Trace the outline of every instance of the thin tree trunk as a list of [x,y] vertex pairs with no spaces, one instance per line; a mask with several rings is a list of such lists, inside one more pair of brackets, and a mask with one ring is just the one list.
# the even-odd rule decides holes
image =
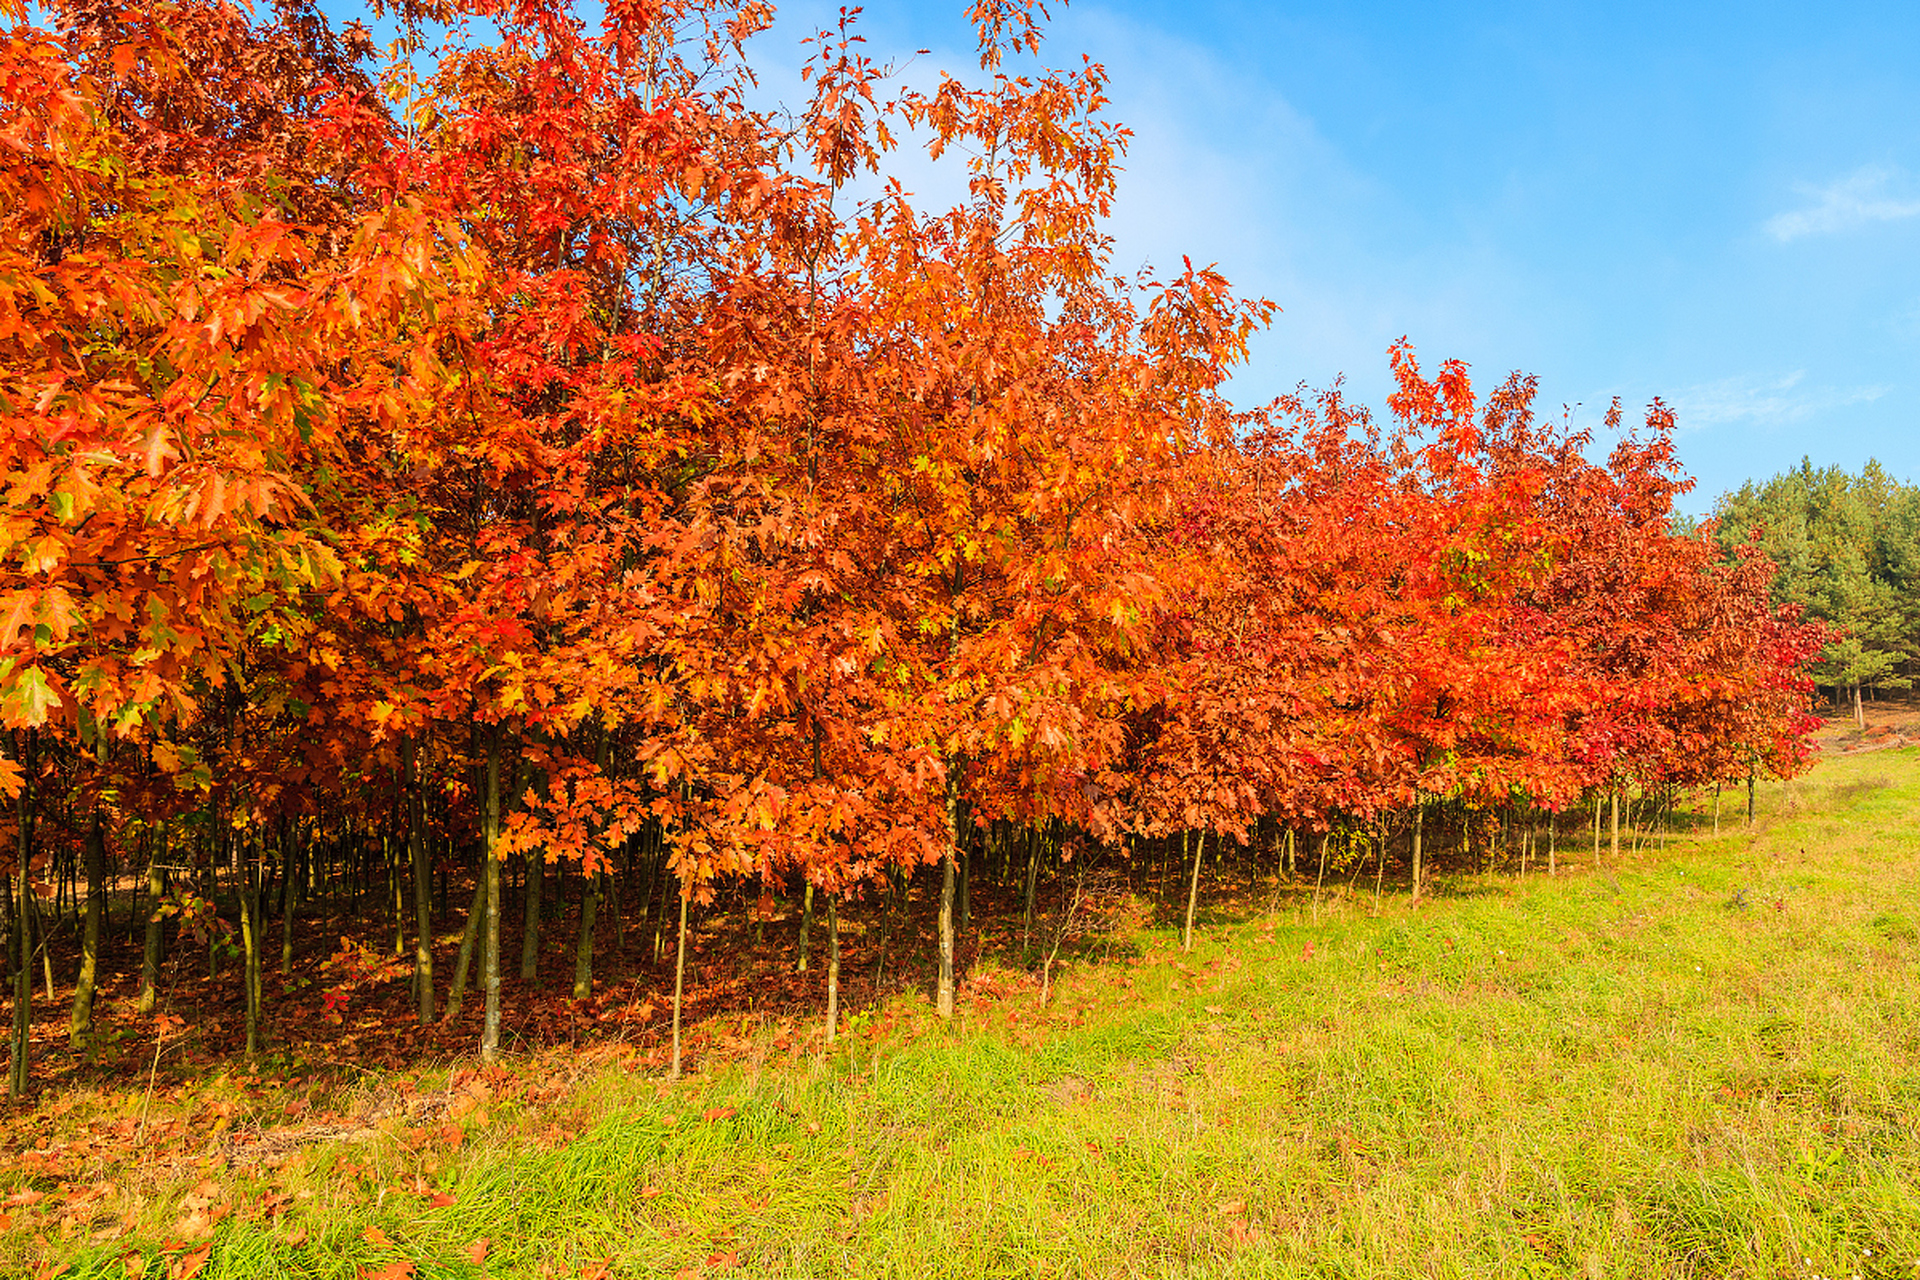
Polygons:
[[840,964],[840,948],[837,919],[837,895],[830,894],[827,901],[828,947],[827,999],[826,1014],[826,1043],[833,1044],[837,1037],[837,1024]]
[[480,1053],[483,1063],[497,1061],[501,1015],[500,1000],[500,883],[501,861],[499,856],[500,828],[499,798],[500,752],[500,726],[494,725],[489,735],[486,769],[483,818],[484,877],[486,896],[482,957],[482,973],[485,1007]]
[[1549,873],[1550,877],[1557,876],[1557,811],[1550,811],[1548,826],[1548,851]]
[[283,867],[280,973],[283,977],[290,976],[293,956],[293,925],[299,901],[302,878],[302,862],[301,842],[295,830],[288,828],[283,822],[280,841]]
[[[1205,830],[1197,833],[1197,839],[1194,843],[1192,869],[1183,936],[1183,952],[1191,953],[1193,926],[1197,903],[1198,882],[1204,854]],[[1188,842],[1188,833],[1183,831],[1183,855]]]
[[1750,766],[1747,782],[1746,823],[1748,827],[1752,827],[1755,821],[1756,777],[1757,770],[1752,766]]
[[1326,865],[1327,853],[1327,847],[1331,832],[1321,832],[1318,839],[1319,856],[1314,898],[1314,910],[1313,919],[1317,924],[1317,913]]
[[243,851],[238,854],[242,861],[239,871],[238,892],[243,954],[242,978],[245,996],[246,1059],[251,1063],[258,1057],[260,1008],[258,889],[253,860]]
[[1424,806],[1416,790],[1410,845],[1412,892],[1412,901],[1417,904],[1420,899],[1422,886],[1422,870]]
[[426,850],[423,801],[418,758],[413,741],[410,737],[403,741],[403,764],[406,776],[407,845],[413,886],[416,942],[415,949],[415,986],[417,1023],[425,1026],[433,1021],[435,1000],[432,946],[433,925],[431,861]]
[[590,997],[592,988],[592,971],[595,922],[603,884],[607,877],[605,871],[583,875],[578,939],[575,958],[573,992],[574,1000],[585,1000]]
[[972,863],[974,858],[970,837],[958,856],[956,915],[958,932],[966,932],[971,926],[970,884]]
[[159,971],[163,961],[164,937],[158,910],[165,892],[164,863],[169,843],[170,829],[163,823],[158,841],[150,841],[147,873],[148,917],[144,925],[143,947],[137,1012],[143,1015],[151,1014],[156,1008]]
[[469,981],[473,959],[483,927],[486,910],[488,882],[483,868],[476,868],[476,883],[460,945],[447,1001],[442,1020],[450,1022],[458,1018]]
[[1025,887],[1022,944],[1023,958],[1028,955],[1036,905],[1037,870],[1042,836],[1038,824],[1029,824],[1027,828],[1027,839],[1029,854]]
[[32,910],[29,872],[33,830],[33,781],[37,750],[37,730],[28,729],[23,750],[17,732],[15,737],[16,755],[24,773],[17,798],[17,881],[15,901],[17,916],[15,927],[18,949],[18,966],[15,974],[14,1007],[8,1093],[13,1098],[24,1097],[28,1089],[32,988]]
[[803,908],[799,931],[798,946],[797,972],[808,972],[810,952],[810,937],[814,906],[814,887],[811,881],[805,881],[803,889]]
[[1720,822],[1722,791],[1721,783],[1716,779],[1714,786],[1713,835],[1718,838],[1720,832]]
[[956,846],[958,837],[957,788],[950,768],[948,775],[946,810],[947,830],[947,847],[942,863],[942,879],[938,925],[939,967],[936,995],[936,1012],[941,1019],[950,1020],[954,1014],[955,994],[955,946]]
[[82,951],[70,1021],[70,1044],[77,1050],[85,1050],[90,1060],[92,1054],[93,1012],[101,931],[106,908],[105,859],[104,835],[99,812],[95,809],[84,845],[84,853],[87,890],[82,938]]
[[689,888],[683,881],[679,887],[678,939],[676,952],[674,996],[672,1014],[672,1053],[670,1078],[676,1080],[682,1077],[682,1040],[681,1036]]
[[1620,787],[1615,787],[1610,793],[1610,825],[1611,835],[1609,855],[1610,865],[1618,866],[1620,844]]
[[522,944],[519,975],[522,982],[532,982],[536,979],[541,927],[541,902],[544,884],[544,852],[530,848],[525,854],[525,883]]

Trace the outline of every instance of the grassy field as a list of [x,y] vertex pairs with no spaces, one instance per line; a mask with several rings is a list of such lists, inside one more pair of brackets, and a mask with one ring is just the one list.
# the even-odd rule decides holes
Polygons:
[[868,1010],[830,1051],[803,1027],[748,1021],[727,1029],[727,1061],[677,1085],[649,1078],[618,1045],[480,1069],[467,1062],[409,1075],[262,1080],[231,1076],[145,1095],[70,1091],[15,1121],[0,1182],[0,1274],[65,1264],[73,1276],[919,1276],[1699,1276],[1915,1278],[1920,1262],[1920,753],[1903,749],[1829,761],[1790,786],[1764,789],[1760,825],[1712,839],[1674,839],[1604,873],[1584,864],[1561,877],[1458,879],[1427,903],[1276,896],[1271,909],[1207,920],[1190,957],[1166,930],[1116,932],[1067,970],[1046,1009],[1024,973],[975,972],[953,1030],[914,1000]]

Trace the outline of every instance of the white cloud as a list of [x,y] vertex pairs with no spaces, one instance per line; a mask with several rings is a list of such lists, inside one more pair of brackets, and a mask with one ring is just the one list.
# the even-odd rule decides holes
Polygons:
[[1773,238],[1783,243],[1808,236],[1844,232],[1877,222],[1894,221],[1920,216],[1920,199],[1899,199],[1886,191],[1895,174],[1885,168],[1869,166],[1822,188],[1802,187],[1803,192],[1812,198],[1812,203],[1803,208],[1781,213],[1768,220],[1764,228]]
[[1780,376],[1727,378],[1682,389],[1670,399],[1679,425],[1684,430],[1726,425],[1766,427],[1801,421],[1820,413],[1880,399],[1893,389],[1884,385],[1844,388],[1804,386],[1804,370]]

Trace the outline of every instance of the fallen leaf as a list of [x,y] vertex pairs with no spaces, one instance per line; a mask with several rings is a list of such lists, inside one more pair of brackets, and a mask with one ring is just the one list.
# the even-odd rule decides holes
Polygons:
[[643,1199],[649,1199],[657,1197],[663,1193],[660,1187],[652,1185],[644,1186],[640,1194]]
[[457,1202],[455,1198],[443,1192],[434,1192],[429,1198],[429,1207],[436,1208],[450,1207]]
[[715,1120],[731,1118],[737,1114],[737,1109],[730,1106],[724,1106],[710,1108],[704,1112],[702,1117],[704,1121],[710,1122]]
[[411,1261],[402,1259],[391,1262],[377,1270],[371,1270],[364,1267],[359,1269],[358,1273],[360,1280],[408,1280],[415,1273],[415,1264]]
[[168,1269],[169,1280],[192,1280],[205,1266],[211,1254],[212,1242],[207,1242],[191,1252],[181,1254],[172,1261]]
[[376,1248],[392,1248],[392,1241],[381,1228],[369,1225],[362,1233],[362,1239]]
[[477,1267],[483,1264],[487,1255],[490,1243],[490,1237],[480,1237],[474,1241],[466,1248],[465,1253],[466,1258],[470,1264]]

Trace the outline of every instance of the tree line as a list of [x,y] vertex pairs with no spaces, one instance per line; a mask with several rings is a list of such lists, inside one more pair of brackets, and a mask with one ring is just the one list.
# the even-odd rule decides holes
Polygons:
[[1778,569],[1772,590],[1776,601],[1800,606],[1807,617],[1828,623],[1833,631],[1813,675],[1839,701],[1851,701],[1856,723],[1864,726],[1863,697],[1911,689],[1920,648],[1920,487],[1893,479],[1877,462],[1869,461],[1856,476],[1836,466],[1816,468],[1805,458],[1799,466],[1759,484],[1750,482],[1720,498],[1714,512],[1721,544],[1729,550],[1752,537]]
[[[0,275],[0,676],[16,1092],[25,1090],[35,965],[50,973],[42,899],[82,917],[72,1039],[87,1044],[106,887],[124,869],[146,926],[141,1000],[150,1003],[166,927],[231,927],[241,952],[248,1053],[259,1044],[274,922],[284,968],[299,905],[323,896],[379,901],[412,957],[418,1018],[457,1015],[471,983],[484,1003],[481,1056],[499,1052],[503,926],[515,878],[527,972],[548,876],[574,880],[577,991],[591,991],[595,940],[644,920],[655,954],[675,956],[674,1071],[688,910],[752,885],[802,896],[801,965],[819,928],[833,1034],[840,909],[925,874],[938,889],[936,1007],[951,1014],[970,868],[1023,877],[1095,853],[1180,859],[1191,915],[1204,850],[1325,866],[1328,833],[1397,832],[1415,895],[1434,853],[1430,818],[1493,814],[1554,841],[1561,812],[1632,804],[1802,766],[1809,667],[1826,631],[1769,595],[1775,569],[1758,545],[1677,525],[1672,414],[1608,412],[1607,440],[1538,412],[1524,375],[1478,391],[1458,361],[1427,372],[1405,342],[1389,353],[1397,391],[1375,412],[1330,387],[1242,410],[1222,390],[1273,305],[1237,297],[1214,268],[1121,275],[1106,228],[1126,143],[1097,64],[1046,70],[1037,5],[978,0],[978,76],[906,86],[846,19],[809,39],[799,106],[757,106],[747,49],[772,11],[718,0],[613,0],[591,24],[561,0],[402,0],[390,48],[296,0],[256,13],[216,0],[105,7],[5,1]],[[906,146],[957,174],[949,206],[905,190],[888,166]],[[434,968],[451,871],[469,900],[451,982]]]

